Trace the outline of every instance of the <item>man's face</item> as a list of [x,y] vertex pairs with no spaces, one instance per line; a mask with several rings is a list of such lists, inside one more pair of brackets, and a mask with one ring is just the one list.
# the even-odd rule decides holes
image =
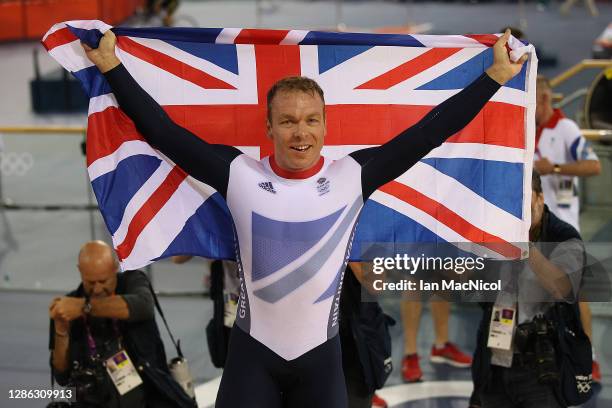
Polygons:
[[531,205],[531,227],[538,226],[541,222],[544,210],[544,197],[543,193],[538,193],[532,190]]
[[281,91],[275,95],[271,103],[270,119],[267,124],[267,133],[274,143],[274,151],[276,162],[282,169],[292,171],[299,171],[308,169],[318,162],[326,133],[324,103],[318,94],[312,94],[299,91]]
[[114,263],[110,265],[106,264],[95,264],[79,265],[79,271],[80,271],[84,289],[86,294],[93,298],[98,298],[111,296],[115,292],[117,281],[117,269]]

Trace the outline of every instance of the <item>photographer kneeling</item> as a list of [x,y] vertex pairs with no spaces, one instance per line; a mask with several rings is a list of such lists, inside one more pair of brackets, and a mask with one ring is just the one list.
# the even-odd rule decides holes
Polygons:
[[79,252],[78,265],[82,282],[76,290],[52,301],[49,308],[49,315],[52,320],[50,338],[52,374],[59,385],[76,387],[76,407],[128,407],[132,408],[169,407],[196,407],[195,403],[172,377],[167,366],[164,348],[155,319],[154,300],[147,277],[140,271],[129,271],[118,273],[118,265],[114,258],[112,249],[102,241],[93,241],[85,244]]
[[504,284],[494,303],[485,304],[483,318],[479,329],[477,346],[472,367],[474,390],[470,407],[495,408],[555,408],[581,404],[591,396],[591,345],[580,324],[577,298],[585,262],[584,246],[579,234],[573,227],[558,218],[545,207],[540,176],[534,171],[532,178],[532,189],[530,241],[529,259],[523,262],[500,262],[500,277]]

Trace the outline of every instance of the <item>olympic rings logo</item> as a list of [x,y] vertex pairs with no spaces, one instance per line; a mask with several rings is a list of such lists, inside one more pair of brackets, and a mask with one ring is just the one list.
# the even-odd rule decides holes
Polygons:
[[14,176],[25,176],[34,164],[34,159],[31,153],[27,152],[17,153],[19,152],[4,152],[0,154],[0,171],[2,175]]
[[589,380],[589,382],[583,381],[578,381],[577,384],[577,389],[579,393],[589,393],[591,390],[591,384]]

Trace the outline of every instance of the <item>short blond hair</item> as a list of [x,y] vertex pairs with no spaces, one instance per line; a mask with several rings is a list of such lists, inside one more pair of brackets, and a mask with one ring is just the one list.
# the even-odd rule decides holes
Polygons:
[[268,120],[271,120],[271,105],[273,100],[277,93],[282,92],[287,92],[298,91],[310,94],[311,96],[319,95],[324,105],[325,105],[324,92],[317,82],[310,78],[303,76],[290,76],[282,79],[276,82],[269,90],[267,94],[267,116]]
[[536,81],[536,85],[537,89],[543,90],[548,92],[552,92],[552,88],[550,80],[545,76],[543,75],[538,75]]

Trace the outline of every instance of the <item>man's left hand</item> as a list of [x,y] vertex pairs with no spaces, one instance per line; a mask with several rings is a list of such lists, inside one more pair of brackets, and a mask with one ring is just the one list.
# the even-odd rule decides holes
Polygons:
[[524,55],[516,62],[511,61],[506,46],[510,37],[510,31],[508,28],[505,33],[497,40],[493,47],[494,57],[494,61],[491,67],[486,72],[489,76],[501,85],[503,85],[519,73],[528,58],[527,54]]
[[554,164],[550,162],[547,158],[542,158],[540,159],[535,161],[534,164],[535,169],[537,170],[540,175],[547,175],[553,173],[554,169]]
[[83,315],[83,309],[85,302],[85,298],[66,297],[62,297],[54,300],[50,312],[51,317],[55,319],[58,318],[69,322],[75,320]]

